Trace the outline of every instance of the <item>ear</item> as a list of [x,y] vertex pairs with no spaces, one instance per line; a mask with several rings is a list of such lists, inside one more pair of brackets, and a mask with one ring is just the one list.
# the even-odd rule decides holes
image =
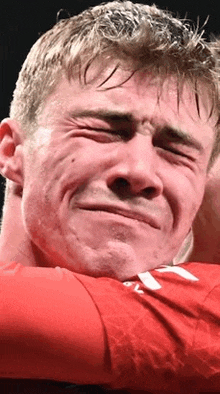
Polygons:
[[13,181],[21,186],[23,185],[23,148],[21,134],[21,130],[19,124],[15,121],[9,118],[3,120],[0,126],[0,172],[4,177],[9,179]]

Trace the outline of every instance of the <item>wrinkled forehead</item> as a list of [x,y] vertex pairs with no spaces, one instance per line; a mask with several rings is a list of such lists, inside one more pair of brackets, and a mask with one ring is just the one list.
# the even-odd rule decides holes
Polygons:
[[158,88],[157,92],[158,96],[158,105],[163,102],[171,106],[173,111],[180,115],[184,112],[187,113],[190,118],[196,122],[204,124],[208,123],[214,129],[218,121],[219,115],[216,101],[212,92],[209,86],[200,80],[179,79],[177,76],[171,76],[164,79],[160,78],[155,78],[154,82],[158,84]]
[[199,81],[194,82],[187,80],[181,80],[173,75],[164,77],[156,75],[149,70],[133,70],[129,68],[123,68],[116,64],[111,64],[104,68],[100,66],[95,69],[91,67],[80,81],[79,76],[75,76],[70,79],[63,78],[46,102],[43,110],[38,118],[38,126],[51,129],[55,128],[59,129],[63,122],[82,121],[82,119],[89,121],[90,129],[95,123],[100,129],[104,121],[118,126],[129,127],[153,135],[166,128],[182,135],[188,136],[192,139],[197,140],[202,147],[207,163],[215,141],[215,124],[217,119],[212,109],[213,105],[209,89]]
[[116,59],[109,62],[109,59],[102,59],[102,63],[100,60],[95,61],[81,74],[79,79],[84,88],[91,87],[97,91],[104,91],[113,90],[119,87],[127,86],[131,81],[134,88],[134,85],[139,96],[145,94],[146,90],[154,92],[159,106],[163,101],[172,105],[172,109],[179,113],[183,107],[197,120],[201,120],[203,122],[207,122],[211,121],[215,127],[219,117],[217,101],[214,94],[211,86],[201,79],[183,77],[179,75],[161,75],[150,67],[146,69],[140,69],[132,62],[124,62]]

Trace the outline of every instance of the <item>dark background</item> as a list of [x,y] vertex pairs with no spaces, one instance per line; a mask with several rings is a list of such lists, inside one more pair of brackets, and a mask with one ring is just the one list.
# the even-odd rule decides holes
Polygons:
[[[55,24],[57,12],[61,9],[67,9],[71,15],[76,14],[89,6],[100,4],[101,0],[47,0],[43,1],[23,0],[3,0],[0,9],[0,92],[1,96],[0,101],[0,119],[8,116],[9,105],[11,99],[18,73],[25,58],[30,48],[40,35]],[[220,35],[220,17],[219,0],[210,0],[205,2],[201,0],[159,0],[155,1],[140,0],[139,2],[150,4],[154,3],[162,9],[167,9],[178,14],[183,18],[186,16],[197,24],[197,17],[199,16],[199,25],[202,26],[209,15],[209,19],[206,28],[206,37],[209,38],[210,34]],[[0,207],[1,204],[3,185],[0,177]]]

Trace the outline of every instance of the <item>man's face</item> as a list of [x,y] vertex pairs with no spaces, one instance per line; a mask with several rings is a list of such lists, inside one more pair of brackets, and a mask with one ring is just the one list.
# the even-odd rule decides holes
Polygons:
[[189,86],[185,85],[179,101],[175,80],[170,79],[165,81],[161,92],[157,80],[140,72],[135,74],[119,86],[115,86],[126,79],[128,75],[126,71],[118,70],[113,77],[97,89],[97,81],[83,86],[76,80],[69,81],[62,79],[53,94],[49,96],[39,118],[38,127],[34,135],[25,141],[24,184],[22,207],[23,217],[28,236],[41,254],[41,265],[65,267],[76,272],[97,276],[109,276],[124,280],[136,274],[170,262],[177,252],[189,229],[202,200],[206,178],[206,171],[214,140],[214,120],[208,120],[209,107],[206,95],[199,101],[200,115],[198,115],[197,101]]

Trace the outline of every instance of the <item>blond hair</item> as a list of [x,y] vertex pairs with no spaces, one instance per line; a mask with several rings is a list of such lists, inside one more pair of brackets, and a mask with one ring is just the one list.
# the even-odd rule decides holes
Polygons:
[[52,92],[63,74],[70,78],[77,74],[86,84],[86,72],[93,61],[100,55],[104,58],[112,58],[127,61],[131,61],[135,69],[148,69],[162,76],[173,74],[177,75],[179,79],[201,80],[207,84],[212,95],[214,106],[218,107],[219,103],[218,82],[218,59],[216,46],[202,38],[202,34],[188,22],[173,16],[170,12],[160,10],[154,5],[150,6],[141,4],[135,4],[130,1],[112,1],[88,9],[78,15],[59,21],[54,27],[39,38],[32,48],[25,61],[19,75],[11,105],[10,116],[18,120],[26,130],[35,121],[37,114],[46,97]]

